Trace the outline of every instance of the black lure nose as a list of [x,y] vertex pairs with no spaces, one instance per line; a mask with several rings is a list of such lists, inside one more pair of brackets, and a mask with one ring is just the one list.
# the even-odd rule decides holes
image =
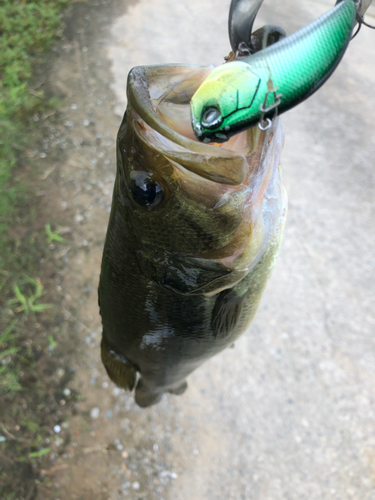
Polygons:
[[222,120],[221,114],[219,110],[218,109],[214,107],[210,107],[204,111],[202,118],[202,124],[205,128],[212,129],[210,128],[215,128],[221,124]]

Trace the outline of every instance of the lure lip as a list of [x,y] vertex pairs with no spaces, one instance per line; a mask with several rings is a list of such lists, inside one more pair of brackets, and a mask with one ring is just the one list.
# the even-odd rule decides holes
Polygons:
[[367,10],[370,6],[372,2],[372,0],[359,0],[360,4],[357,12],[358,12],[359,15],[363,17]]

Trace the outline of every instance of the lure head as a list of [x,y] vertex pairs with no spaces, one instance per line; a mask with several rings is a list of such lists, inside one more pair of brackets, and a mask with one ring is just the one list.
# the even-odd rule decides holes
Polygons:
[[259,109],[251,109],[259,87],[260,78],[252,72],[248,64],[238,61],[234,61],[218,67],[207,77],[194,95],[191,101],[191,117],[193,129],[196,136],[201,142],[225,142],[233,135],[250,126],[257,121],[255,117]]

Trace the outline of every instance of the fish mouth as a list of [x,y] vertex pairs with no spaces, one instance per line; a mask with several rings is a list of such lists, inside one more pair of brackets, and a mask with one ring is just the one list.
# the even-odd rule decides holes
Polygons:
[[[140,211],[128,210],[134,217],[135,233],[140,234],[137,238],[137,261],[143,275],[161,287],[183,295],[210,295],[232,286],[241,280],[258,261],[273,230],[273,223],[266,220],[265,211],[279,211],[274,207],[270,195],[264,203],[267,184],[277,184],[278,159],[282,144],[282,133],[277,119],[265,133],[254,127],[234,136],[226,143],[219,145],[202,143],[196,139],[191,125],[190,102],[200,84],[214,68],[210,67],[177,65],[135,67],[129,74],[127,116],[120,128],[118,146],[127,168],[136,169],[144,166],[164,175],[171,192],[170,205],[165,204],[163,210],[149,211],[150,218],[143,217]],[[162,222],[169,228],[169,221],[184,221],[193,214],[194,208],[199,216],[197,223],[188,225],[189,235],[184,242],[154,232],[154,226],[161,227]],[[201,233],[206,237],[200,238],[195,228],[203,223],[208,225]],[[176,210],[171,213],[164,209],[169,206]],[[146,238],[141,230],[151,230]],[[155,236],[149,246],[149,237],[151,233]],[[217,142],[224,141],[224,137],[216,137]],[[182,201],[176,202],[178,192]],[[209,121],[218,119],[214,114]],[[205,178],[212,182],[202,182]]]
[[[174,65],[141,66],[133,68],[128,77],[128,98],[130,105],[157,137],[157,149],[168,149],[166,156],[170,153],[172,160],[177,162],[185,168],[205,178],[221,184],[236,185],[242,184],[247,177],[248,169],[247,154],[242,150],[236,149],[235,142],[229,142],[219,147],[218,143],[224,143],[228,138],[223,134],[204,137],[204,142],[198,141],[194,131],[199,135],[201,125],[191,123],[190,105],[191,99],[203,81],[213,70],[215,66]],[[216,111],[210,115],[211,121],[216,122],[220,119]],[[138,130],[137,133],[142,137],[147,135],[147,131]],[[152,142],[148,134],[145,141],[149,144]],[[218,144],[207,144],[213,140]]]

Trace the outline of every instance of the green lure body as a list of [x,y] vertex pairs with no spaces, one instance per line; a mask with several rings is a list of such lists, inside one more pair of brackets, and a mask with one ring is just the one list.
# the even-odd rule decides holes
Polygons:
[[356,3],[352,0],[343,0],[327,13],[294,34],[254,54],[218,67],[206,78],[191,100],[191,114],[193,130],[199,140],[205,142],[223,142],[243,130],[252,127],[262,120],[274,117],[276,109],[278,113],[284,112],[298,104],[315,92],[331,75],[341,60],[349,43],[356,18]]

